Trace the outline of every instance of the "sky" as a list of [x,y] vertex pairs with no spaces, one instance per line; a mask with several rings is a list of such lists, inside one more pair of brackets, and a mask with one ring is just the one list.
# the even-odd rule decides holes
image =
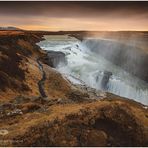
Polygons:
[[13,26],[18,27],[22,29],[33,30],[39,30],[60,31],[65,31],[63,30],[71,31],[76,30],[99,31],[120,31],[122,30],[148,31],[148,1],[142,2],[138,1],[132,2],[104,2],[97,1],[91,2],[86,1],[76,2],[60,2],[56,1],[56,2],[47,1],[41,2],[42,1],[30,2],[10,2],[6,1],[4,2],[0,1],[0,27],[9,26]]

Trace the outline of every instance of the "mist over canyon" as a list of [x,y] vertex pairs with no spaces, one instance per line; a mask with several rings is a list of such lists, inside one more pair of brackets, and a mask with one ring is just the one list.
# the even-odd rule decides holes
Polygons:
[[53,35],[44,36],[45,40],[40,42],[38,45],[43,49],[47,51],[49,56],[54,54],[56,55],[64,53],[66,55],[55,59],[54,58],[53,66],[72,82],[75,84],[87,85],[98,90],[106,91],[123,97],[133,99],[144,104],[148,105],[148,73],[146,65],[148,64],[148,52],[145,50],[146,44],[145,38],[137,38],[137,36],[129,36],[123,39],[120,34],[116,37],[112,37],[112,34],[108,35],[104,34],[100,36],[96,35],[88,34],[82,41],[68,35],[57,35],[51,36]]

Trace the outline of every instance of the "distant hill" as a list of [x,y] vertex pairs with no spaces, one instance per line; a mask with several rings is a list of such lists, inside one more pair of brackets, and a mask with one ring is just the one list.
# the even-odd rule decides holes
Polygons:
[[0,30],[22,30],[22,29],[15,27],[10,26],[6,27],[0,27]]

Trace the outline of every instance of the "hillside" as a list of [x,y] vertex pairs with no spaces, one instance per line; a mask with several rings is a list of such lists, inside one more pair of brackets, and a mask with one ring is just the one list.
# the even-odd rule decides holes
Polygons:
[[96,90],[85,86],[75,85],[70,82],[63,76],[53,68],[49,66],[47,59],[48,54],[35,44],[43,39],[43,34],[50,34],[50,32],[8,31],[0,31],[0,128],[0,146],[148,146],[148,108],[140,103],[108,93]]

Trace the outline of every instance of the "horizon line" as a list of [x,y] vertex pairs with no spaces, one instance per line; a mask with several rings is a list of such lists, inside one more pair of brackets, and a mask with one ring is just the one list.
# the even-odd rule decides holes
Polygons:
[[143,32],[141,31],[147,32],[148,30],[46,30],[38,29],[40,30],[32,29],[23,29],[23,27],[21,28],[22,27],[11,26],[7,26],[3,27],[5,26],[0,26],[0,28],[10,28],[8,27],[16,28],[16,30],[15,29],[13,30],[0,30],[0,31],[22,31],[20,30],[25,31],[39,31],[54,32]]

